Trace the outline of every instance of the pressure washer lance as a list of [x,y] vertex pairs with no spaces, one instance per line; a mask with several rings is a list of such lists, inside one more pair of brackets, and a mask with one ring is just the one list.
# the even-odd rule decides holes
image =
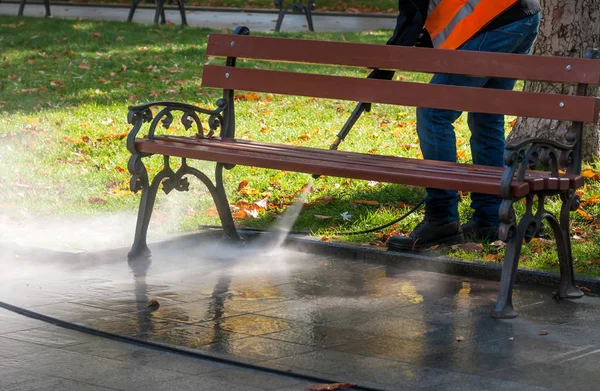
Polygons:
[[[345,139],[358,120],[364,112],[370,112],[372,104],[368,102],[359,102],[329,148],[329,150],[337,150],[339,146]],[[401,221],[419,209],[424,204],[425,200],[423,197],[420,202],[403,215],[383,225],[365,230],[350,232],[343,232],[337,234],[339,235],[350,236],[370,233],[382,230]],[[386,80],[390,80],[393,78],[395,71],[387,70],[374,69],[368,76],[367,78]],[[322,175],[316,174],[311,175],[316,180]]]

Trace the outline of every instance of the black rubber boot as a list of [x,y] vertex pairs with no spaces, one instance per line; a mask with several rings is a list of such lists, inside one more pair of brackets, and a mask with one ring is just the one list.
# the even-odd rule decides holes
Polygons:
[[386,244],[389,251],[418,251],[427,249],[435,245],[450,245],[460,243],[464,241],[464,239],[459,222],[438,222],[431,220],[425,219],[414,229],[408,237],[396,236],[390,237]]
[[485,224],[476,220],[472,219],[466,223],[462,225],[462,230],[465,237],[468,240],[480,242],[489,242],[494,241],[499,239],[499,233],[497,225],[493,225]]

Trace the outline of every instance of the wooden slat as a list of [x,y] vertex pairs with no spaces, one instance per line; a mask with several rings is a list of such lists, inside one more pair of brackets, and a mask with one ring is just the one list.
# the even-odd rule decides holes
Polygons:
[[600,104],[597,98],[488,89],[403,82],[336,76],[309,74],[207,65],[203,69],[202,86],[229,89],[345,100],[454,110],[564,120],[588,122],[597,123]]
[[[324,150],[322,156],[325,160],[321,160],[314,157],[307,159],[302,148],[298,148],[298,154],[294,156],[278,154],[273,151],[257,151],[247,147],[245,150],[228,148],[228,144],[217,140],[204,140],[196,145],[173,142],[175,141],[136,139],[136,148],[139,152],[181,157],[274,169],[282,169],[305,173],[379,181],[384,182],[426,187],[436,187],[449,189],[500,195],[500,182],[497,177],[474,175],[465,169],[462,173],[458,169],[451,175],[444,175],[434,170],[426,170],[429,161],[419,160],[419,168],[412,168],[399,164],[389,164],[375,168],[364,164],[358,164],[352,159],[341,160],[336,162],[329,160],[330,152]],[[525,195],[530,191],[528,183],[522,182],[512,184],[512,193],[518,197]]]
[[[296,157],[301,156],[306,159],[317,160],[323,163],[344,161],[380,169],[395,165],[401,165],[403,169],[408,168],[434,172],[438,175],[453,175],[457,173],[478,177],[493,178],[498,182],[506,170],[502,167],[497,167],[439,161],[428,160],[423,164],[425,160],[392,156],[367,154],[334,150],[326,150],[318,148],[304,147],[259,142],[246,140],[224,139],[218,141],[214,140],[198,139],[194,137],[170,136],[156,136],[156,139],[176,143],[181,143],[195,145],[204,145],[217,150],[225,148],[234,151],[243,151],[251,149],[253,151],[287,157]],[[564,189],[582,187],[580,183],[575,181],[581,176],[554,178],[550,176],[550,172],[529,170],[525,176],[525,180],[529,185],[531,191]]]
[[498,53],[390,46],[379,44],[369,44],[263,37],[242,36],[225,34],[211,34],[207,45],[207,56],[226,56],[268,60],[365,67],[431,73],[463,74],[477,76],[486,76],[538,81],[548,81],[564,83],[600,84],[600,61],[585,59]]

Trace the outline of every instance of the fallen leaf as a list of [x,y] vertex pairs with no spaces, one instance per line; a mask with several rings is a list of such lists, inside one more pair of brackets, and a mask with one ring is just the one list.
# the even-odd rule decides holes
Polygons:
[[205,216],[214,217],[218,217],[219,215],[217,210],[216,207],[210,207],[212,208],[207,209],[204,214]]
[[546,330],[542,330],[540,331],[539,331],[538,335],[543,336],[547,335],[550,333]]
[[582,209],[580,207],[576,212],[582,216],[586,221],[594,221],[594,216],[593,216]]
[[236,219],[244,219],[248,218],[248,215],[244,209],[243,209],[236,212],[232,213],[232,217]]
[[497,261],[499,255],[497,254],[486,254],[485,259],[489,261]]
[[516,118],[511,121],[509,123],[511,127],[514,127],[517,121],[517,118]]
[[89,200],[88,198],[88,203],[95,204],[106,204],[107,202],[107,201],[99,197],[94,195]]
[[600,173],[593,171],[595,170],[589,169],[583,169],[581,173],[582,176],[587,179],[596,180],[600,179]]
[[472,252],[479,253],[479,254],[483,252],[483,248],[482,244],[478,243],[470,242],[465,243],[457,244],[450,247],[455,250],[458,249],[467,252]]
[[313,216],[313,217],[318,220],[327,220],[332,218],[332,216],[316,215]]
[[103,36],[102,35],[102,34],[96,32],[91,35],[92,38],[97,39]]
[[375,206],[379,205],[379,203],[378,201],[370,200],[357,200],[352,202],[356,204],[371,205]]
[[238,185],[237,190],[238,192],[242,190],[242,189],[248,185],[249,181],[247,179],[243,179]]
[[265,209],[267,208],[268,198],[269,197],[266,197],[261,200],[257,201],[256,201],[252,204],[258,207],[258,208]]
[[459,342],[461,342],[465,340],[465,338],[461,336],[457,337],[456,336],[456,341]]
[[251,93],[249,94],[236,94],[234,95],[234,99],[248,101],[260,100],[260,96],[258,94],[254,93]]
[[326,236],[322,236],[321,239],[322,242],[330,242],[330,238],[329,238]]
[[329,384],[312,384],[308,386],[308,389],[312,391],[325,391],[342,389],[351,388],[355,386],[355,384],[349,383],[331,383]]

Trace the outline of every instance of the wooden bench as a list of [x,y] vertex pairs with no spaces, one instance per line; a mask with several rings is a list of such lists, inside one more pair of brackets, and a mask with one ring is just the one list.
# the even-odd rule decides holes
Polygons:
[[[142,193],[135,237],[129,258],[149,255],[146,234],[156,194],[161,182],[165,192],[188,189],[187,174],[197,177],[207,186],[214,199],[226,236],[232,240],[239,240],[223,186],[223,169],[231,169],[235,164],[315,174],[492,194],[502,196],[500,238],[507,243],[498,301],[493,317],[515,317],[511,296],[522,244],[535,236],[546,219],[552,228],[558,249],[561,277],[558,295],[563,298],[581,297],[582,293],[575,285],[569,233],[569,213],[579,207],[579,198],[574,191],[584,183],[580,175],[582,128],[584,123],[598,121],[600,100],[585,96],[586,85],[600,85],[600,60],[473,52],[249,36],[246,28],[237,28],[235,34],[211,34],[206,55],[225,58],[224,66],[204,65],[202,87],[223,89],[223,96],[213,111],[182,103],[158,102],[129,107],[129,122],[133,127],[126,141],[131,155],[128,168],[132,175],[131,189]],[[564,140],[529,139],[506,147],[504,168],[355,153],[242,140],[236,138],[234,90],[303,96],[351,101],[493,113],[574,121]],[[237,57],[275,62],[326,64],[432,73],[452,73],[576,84],[577,96],[473,88],[317,74],[297,73],[235,66]],[[185,136],[162,135],[157,133],[160,125],[170,127],[176,111],[186,129],[193,127],[197,134]],[[164,155],[164,168],[150,181],[142,160],[153,154]],[[187,158],[216,162],[214,183],[202,172],[185,164]],[[563,202],[558,219],[544,208],[545,198],[558,195]],[[524,200],[526,212],[518,220],[513,205]],[[182,158],[182,166],[175,173],[170,166],[170,157]],[[146,122],[148,128],[142,137],[138,134]],[[534,165],[545,170],[529,171]],[[203,129],[201,117],[206,117]]]

